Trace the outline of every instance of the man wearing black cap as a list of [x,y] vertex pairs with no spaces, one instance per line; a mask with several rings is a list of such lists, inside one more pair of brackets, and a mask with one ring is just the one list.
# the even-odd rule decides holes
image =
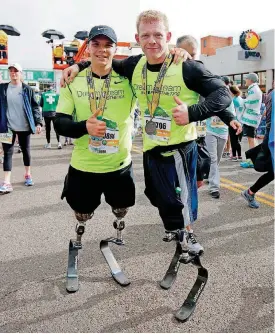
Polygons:
[[[106,202],[111,206],[114,213],[121,212],[124,216],[129,208],[135,204],[135,188],[132,176],[132,166],[130,153],[131,147],[131,119],[130,115],[135,101],[131,88],[127,79],[118,75],[112,68],[112,61],[116,50],[117,38],[113,29],[107,26],[94,26],[89,33],[88,47],[91,58],[91,66],[77,76],[74,82],[65,88],[61,88],[55,127],[59,134],[67,137],[76,138],[72,157],[63,192],[62,198],[66,197],[68,203],[74,211],[78,221],[83,223],[92,217],[94,210],[100,205],[101,195],[105,195]],[[75,114],[76,122],[71,118]]]
[[110,206],[117,219],[122,219],[126,214],[129,208],[135,204],[135,187],[132,174],[131,149],[131,112],[136,103],[128,79],[117,74],[112,68],[112,61],[116,50],[117,38],[113,29],[107,26],[94,26],[89,33],[88,46],[91,62],[91,66],[78,74],[74,81],[65,88],[61,88],[55,123],[55,128],[60,135],[72,138],[76,138],[71,160],[62,195],[62,200],[64,196],[74,212],[78,223],[76,228],[77,240],[81,242],[81,237],[84,232],[86,221],[92,218],[95,210],[100,204],[103,193],[106,201]]

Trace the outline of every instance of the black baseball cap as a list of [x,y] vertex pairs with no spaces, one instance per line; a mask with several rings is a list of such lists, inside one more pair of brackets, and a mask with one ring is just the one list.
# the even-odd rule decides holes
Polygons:
[[116,44],[117,44],[117,37],[115,32],[111,27],[104,25],[98,25],[100,26],[95,26],[91,29],[89,34],[88,39],[89,43],[93,38],[97,37],[95,36],[103,35],[107,37],[113,42]]

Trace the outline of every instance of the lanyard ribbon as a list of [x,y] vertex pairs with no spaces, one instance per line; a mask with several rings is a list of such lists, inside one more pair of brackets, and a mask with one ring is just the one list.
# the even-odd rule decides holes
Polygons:
[[99,115],[99,116],[103,116],[104,110],[106,103],[111,81],[112,71],[111,71],[105,79],[103,85],[101,89],[99,101],[97,106],[97,99],[94,81],[91,68],[90,67],[87,71],[87,82],[89,90],[89,94],[90,108],[93,115],[97,110],[100,110]]
[[142,89],[144,93],[145,95],[146,93],[147,103],[148,109],[150,113],[151,119],[153,119],[155,111],[159,104],[160,95],[163,83],[164,78],[171,62],[172,60],[172,55],[169,53],[166,57],[163,64],[162,65],[159,73],[154,85],[152,99],[150,103],[147,93],[147,61],[144,65],[142,71]]

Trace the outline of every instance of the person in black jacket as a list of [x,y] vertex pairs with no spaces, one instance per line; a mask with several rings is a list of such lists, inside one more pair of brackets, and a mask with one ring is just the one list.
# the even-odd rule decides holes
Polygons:
[[23,160],[25,168],[25,186],[31,186],[34,184],[31,176],[30,136],[32,134],[41,132],[42,122],[42,118],[40,110],[32,89],[27,85],[22,82],[22,67],[17,63],[8,66],[11,82],[0,84],[0,141],[2,143],[4,154],[4,161],[3,165],[4,175],[4,181],[0,186],[0,193],[4,194],[12,192],[13,190],[10,180],[11,179],[12,163],[12,157],[14,149],[14,144],[16,136],[17,136],[23,155]]

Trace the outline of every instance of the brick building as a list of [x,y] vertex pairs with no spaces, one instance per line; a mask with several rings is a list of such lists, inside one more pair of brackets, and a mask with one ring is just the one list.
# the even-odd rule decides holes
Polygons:
[[233,43],[233,37],[225,37],[211,36],[212,35],[201,38],[201,54],[204,55],[208,56],[215,55],[216,53],[216,49],[221,48],[232,45]]

